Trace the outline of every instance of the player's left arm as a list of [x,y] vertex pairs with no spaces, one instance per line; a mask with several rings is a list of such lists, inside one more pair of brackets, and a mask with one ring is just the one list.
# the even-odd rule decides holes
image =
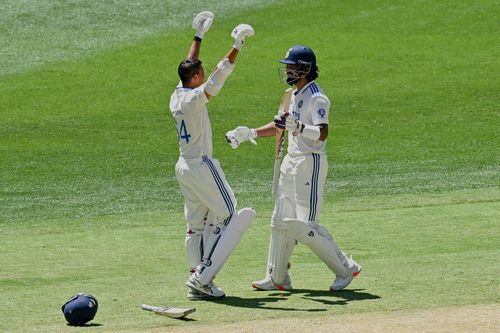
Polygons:
[[316,126],[318,126],[320,130],[320,136],[318,140],[323,141],[325,141],[327,139],[328,135],[328,124],[320,124]]
[[331,103],[327,97],[323,95],[313,96],[312,105],[313,109],[312,110],[312,114],[313,124],[319,127],[320,133],[318,140],[323,141],[327,140],[328,134],[329,112]]
[[245,39],[254,35],[254,30],[250,25],[242,23],[235,27],[230,35],[234,38],[233,46],[219,62],[216,67],[209,76],[205,84],[204,89],[207,99],[213,96],[217,96],[226,80],[232,72],[235,66],[235,62],[240,50],[244,46]]

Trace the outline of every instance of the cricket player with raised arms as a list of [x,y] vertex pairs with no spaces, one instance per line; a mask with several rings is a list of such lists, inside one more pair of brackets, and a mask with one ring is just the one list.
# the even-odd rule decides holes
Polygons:
[[177,130],[180,155],[175,167],[176,176],[184,199],[184,210],[187,227],[185,242],[190,275],[186,283],[188,287],[188,298],[192,300],[224,297],[225,293],[213,283],[213,279],[224,264],[253,220],[256,212],[250,208],[236,209],[237,203],[233,192],[218,161],[212,157],[212,129],[206,104],[219,94],[226,80],[235,67],[235,60],[246,39],[254,34],[253,28],[247,24],[240,24],[233,29],[231,35],[234,39],[234,44],[206,80],[203,66],[199,58],[200,47],[205,34],[210,28],[215,15],[207,10],[195,16],[192,24],[196,32],[187,56],[178,66],[180,81],[170,99],[170,108]]
[[323,91],[315,81],[318,76],[315,53],[307,46],[297,45],[289,49],[284,59],[279,61],[285,66],[279,69],[281,78],[296,89],[286,91],[278,114],[273,121],[257,129],[240,126],[226,133],[226,138],[232,147],[236,148],[243,142],[260,137],[279,135],[284,130],[288,130],[288,143],[287,154],[278,168],[277,189],[275,196],[275,206],[271,221],[271,236],[268,255],[268,267],[266,277],[262,280],[253,282],[252,287],[258,290],[292,290],[291,279],[288,273],[290,256],[297,241],[307,245],[328,267],[335,274],[335,278],[329,289],[335,291],[344,289],[361,272],[361,266],[341,250],[334,238],[319,222],[319,218],[323,203],[323,195],[328,166],[327,157],[325,149],[328,135],[330,101]]

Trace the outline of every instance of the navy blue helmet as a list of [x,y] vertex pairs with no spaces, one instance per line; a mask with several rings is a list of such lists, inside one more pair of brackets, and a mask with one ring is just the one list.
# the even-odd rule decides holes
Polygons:
[[67,321],[71,325],[83,325],[88,322],[92,320],[95,316],[98,308],[98,303],[96,298],[92,295],[83,293],[79,293],[68,300],[62,307],[62,311]]
[[316,66],[316,57],[312,49],[306,46],[300,45],[295,45],[288,50],[286,54],[285,58],[280,60],[280,63],[287,64],[299,65]]
[[302,45],[295,45],[288,50],[285,56],[285,58],[280,60],[279,62],[286,65],[286,68],[280,68],[279,71],[280,79],[286,82],[291,85],[302,77],[306,76],[312,71],[317,70],[316,63],[316,57],[312,49],[306,46]]

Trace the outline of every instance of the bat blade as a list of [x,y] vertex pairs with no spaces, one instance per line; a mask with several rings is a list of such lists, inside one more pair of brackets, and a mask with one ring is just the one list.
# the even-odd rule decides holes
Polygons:
[[[279,183],[280,169],[281,161],[283,157],[283,153],[285,140],[285,133],[284,129],[280,129],[276,128],[275,155],[274,171],[273,178],[272,196],[275,200],[276,198]],[[284,93],[281,100],[278,110],[278,114],[283,114],[287,112],[290,104],[291,96],[293,89],[289,87]]]
[[[282,157],[284,142],[284,129],[282,129],[276,128],[276,136],[275,155],[275,159],[279,159]],[[282,96],[280,104],[278,108],[278,114],[280,115],[285,113],[288,111],[292,93],[293,89],[291,88],[287,88],[289,89],[286,89]]]
[[180,308],[164,306],[155,306],[146,304],[142,304],[141,307],[143,310],[150,311],[156,314],[166,316],[171,318],[180,319],[196,311],[196,309],[194,308]]

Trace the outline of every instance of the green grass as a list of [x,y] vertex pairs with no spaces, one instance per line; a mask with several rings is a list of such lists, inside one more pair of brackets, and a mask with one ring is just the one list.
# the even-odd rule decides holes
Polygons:
[[[185,306],[186,263],[184,259],[182,201],[173,171],[178,152],[176,134],[168,110],[168,97],[177,83],[176,66],[187,52],[192,34],[189,19],[198,9],[211,8],[208,1],[192,11],[150,1],[133,11],[133,5],[72,2],[29,2],[22,8],[12,1],[0,1],[2,59],[0,70],[0,308],[9,318],[0,321],[0,331],[67,331],[59,308],[70,295],[82,290],[95,294],[100,302],[95,331],[115,331],[261,319],[334,314],[499,303],[498,220],[500,197],[500,97],[498,30],[497,18],[500,11],[497,1],[376,1],[303,2],[292,0],[265,5],[261,0],[253,10],[249,2],[216,4],[218,17],[202,46],[201,58],[209,70],[232,44],[228,33],[238,22],[250,22],[257,32],[242,51],[236,68],[220,95],[210,103],[215,155],[220,161],[242,207],[256,206],[259,217],[216,280],[230,297],[221,302],[196,303],[195,322],[168,321],[137,309],[141,302]],[[270,188],[274,140],[260,140],[258,146],[245,145],[234,151],[224,142],[224,132],[238,125],[258,126],[272,118],[284,86],[277,81],[277,61],[290,45],[304,43],[315,49],[320,69],[319,82],[333,102],[328,150],[330,165],[322,223],[333,232],[339,243],[363,265],[363,273],[350,290],[335,297],[326,292],[332,278],[326,267],[303,246],[297,247],[292,258],[294,293],[281,295],[251,292],[248,282],[265,274],[271,209]]]
[[499,287],[497,274],[500,264],[493,259],[499,255],[497,237],[500,227],[495,221],[500,207],[499,202],[490,199],[499,196],[499,190],[472,190],[434,195],[395,195],[366,199],[336,201],[335,207],[329,206],[324,213],[324,225],[334,232],[340,244],[363,264],[364,271],[348,290],[334,295],[327,291],[332,279],[331,273],[306,247],[299,245],[293,255],[291,272],[295,291],[291,293],[253,292],[250,287],[251,280],[263,277],[265,269],[267,252],[269,210],[262,209],[253,225],[217,279],[228,295],[225,300],[214,302],[196,302],[197,313],[192,316],[197,322],[169,321],[142,311],[137,307],[144,302],[177,306],[188,306],[185,296],[186,263],[181,259],[184,255],[182,234],[184,230],[181,213],[149,213],[57,220],[38,225],[35,232],[30,224],[2,227],[0,239],[9,256],[2,260],[2,309],[10,318],[2,323],[2,330],[64,331],[66,327],[59,309],[66,297],[82,289],[97,296],[101,307],[94,322],[102,325],[103,331],[138,330],[156,327],[209,324],[271,318],[326,316],[348,313],[446,307],[498,302]]

